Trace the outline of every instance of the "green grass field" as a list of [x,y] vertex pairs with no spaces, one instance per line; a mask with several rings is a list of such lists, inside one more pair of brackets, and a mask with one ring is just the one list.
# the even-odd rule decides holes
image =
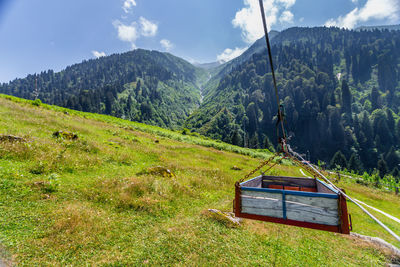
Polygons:
[[[383,266],[393,260],[387,251],[382,251],[369,244],[349,236],[313,230],[247,220],[239,227],[233,227],[222,221],[217,220],[206,211],[210,208],[231,211],[235,181],[257,166],[261,158],[269,155],[269,151],[255,151],[236,147],[204,138],[185,135],[163,129],[101,115],[84,113],[45,105],[10,97],[0,96],[0,135],[12,135],[25,138],[24,142],[0,141],[0,234],[1,256],[7,261],[17,265],[94,265],[115,266],[138,265],[191,265],[296,266]],[[340,184],[350,195],[400,218],[400,196],[360,185],[343,179]],[[400,245],[354,206],[349,204],[355,232],[362,234],[381,237],[395,245]],[[289,164],[279,166],[272,171],[276,174],[301,176],[300,170]],[[53,137],[53,133],[60,130],[77,133],[79,138],[75,140]],[[400,234],[400,226],[376,214],[395,231]],[[151,167],[160,166],[171,170],[172,176]],[[233,166],[239,166],[242,170],[232,170]]]

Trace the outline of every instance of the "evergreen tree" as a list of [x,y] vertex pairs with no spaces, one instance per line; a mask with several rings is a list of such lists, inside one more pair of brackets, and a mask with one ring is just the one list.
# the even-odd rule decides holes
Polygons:
[[353,153],[350,158],[348,164],[348,169],[351,170],[355,171],[357,173],[361,173],[363,172],[363,168],[362,163],[359,158],[357,154]]
[[233,133],[231,137],[231,142],[233,145],[237,145],[238,146],[243,144],[242,139],[239,133],[239,131],[237,128]]
[[375,110],[380,108],[380,103],[379,105],[380,99],[380,94],[377,88],[377,87],[374,86],[371,91],[370,98],[371,104],[372,106],[372,110]]
[[259,148],[259,140],[258,135],[259,134],[255,133],[252,138],[251,138],[249,142],[250,142],[250,148],[256,149]]
[[397,167],[400,162],[399,158],[395,150],[394,146],[392,146],[388,152],[385,157],[385,160],[389,169],[393,169],[393,168]]
[[258,127],[258,122],[257,111],[256,106],[254,102],[251,102],[248,106],[246,110],[246,113],[249,120],[248,132],[252,135],[257,131]]
[[264,143],[264,147],[265,149],[269,149],[271,152],[275,152],[274,146],[272,144],[269,138],[267,137],[269,136],[265,136]]
[[346,80],[343,80],[342,85],[342,108],[343,112],[348,113],[346,114],[351,114],[351,105],[352,99],[350,90],[348,84]]
[[384,159],[380,159],[378,162],[377,166],[378,168],[379,175],[382,179],[388,172],[388,167],[386,161]]
[[396,133],[397,141],[398,145],[400,142],[400,119],[399,119],[396,124],[395,135]]
[[400,172],[398,168],[399,167],[395,167],[392,172],[391,174],[394,178],[395,176],[396,182],[399,182],[400,178]]
[[343,169],[347,167],[347,162],[346,158],[340,150],[335,153],[330,162],[330,168],[334,168],[339,167],[341,169]]

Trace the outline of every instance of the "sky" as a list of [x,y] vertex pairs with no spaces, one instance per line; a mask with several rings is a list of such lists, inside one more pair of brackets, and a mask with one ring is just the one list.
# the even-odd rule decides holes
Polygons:
[[[254,41],[263,36],[261,17],[257,0],[67,0],[0,0],[0,82],[5,82],[50,69],[59,71],[70,65],[94,58],[128,51],[138,48],[170,52],[191,62],[202,63],[219,61],[224,62],[238,56],[248,48]],[[352,29],[362,25],[381,25],[400,24],[400,0],[263,0],[266,12],[268,28],[279,31],[296,26],[334,26]]]

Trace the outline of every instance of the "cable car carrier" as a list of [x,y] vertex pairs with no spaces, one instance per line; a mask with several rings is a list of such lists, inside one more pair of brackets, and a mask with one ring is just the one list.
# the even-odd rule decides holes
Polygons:
[[306,178],[275,176],[261,175],[246,181],[236,183],[235,188],[234,212],[236,217],[252,219],[276,223],[284,224],[347,234],[350,234],[350,227],[346,199],[343,194],[316,178]]
[[[274,69],[263,4],[263,0],[259,0],[272,77],[278,108],[277,121],[276,125],[281,125],[281,136],[277,127],[278,142],[281,144],[281,151],[269,159],[263,162],[256,168],[235,184],[234,212],[236,217],[252,219],[296,226],[341,233],[346,234],[350,234],[350,226],[346,200],[346,195],[343,190],[336,187],[313,166],[309,163],[305,163],[301,156],[293,151],[287,143],[284,122],[284,117],[281,108]],[[289,159],[306,170],[314,176],[314,178],[305,178],[274,176],[261,175],[248,180],[247,179],[265,166],[270,165],[268,171],[284,159]],[[327,184],[322,181],[323,179],[330,183]]]

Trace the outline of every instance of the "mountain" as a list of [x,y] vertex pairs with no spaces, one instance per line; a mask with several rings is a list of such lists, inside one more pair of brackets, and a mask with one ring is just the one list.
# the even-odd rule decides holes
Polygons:
[[[217,76],[219,78],[224,75],[228,73],[238,66],[250,59],[254,54],[262,52],[267,47],[266,42],[264,37],[262,37],[249,47],[243,54],[236,58],[226,63],[219,67],[219,72]],[[269,33],[269,37],[271,44],[274,44],[274,38],[279,35],[279,32],[272,29]]]
[[[0,84],[0,92],[29,99],[39,98],[46,103],[58,105],[84,111],[108,114],[119,117],[148,123],[165,127],[175,128],[182,124],[190,113],[200,105],[200,91],[199,87],[202,77],[207,78],[206,71],[195,67],[184,60],[167,53],[139,49],[121,54],[117,54],[90,60],[71,66],[60,72],[56,73],[51,70],[38,74],[30,75],[23,79],[16,79],[7,84]],[[34,89],[37,80],[37,90]]]
[[219,62],[212,62],[210,63],[194,63],[193,65],[197,67],[202,68],[207,70],[219,67],[222,64]]
[[[318,27],[314,28],[298,28],[294,27],[281,32],[273,38],[272,53],[277,75],[279,93],[285,110],[286,125],[292,146],[304,154],[309,154],[312,161],[322,160],[333,168],[348,168],[358,172],[377,170],[382,177],[392,171],[398,175],[400,148],[400,31],[350,31],[337,28]],[[200,107],[187,120],[186,127],[208,136],[242,146],[257,148],[264,147],[273,149],[272,144],[276,143],[276,122],[277,106],[266,50],[252,54],[256,47],[261,47],[260,39],[250,49],[251,58],[245,52],[242,59],[238,58],[226,64],[219,74],[218,79],[211,80],[204,92],[204,99]],[[336,154],[345,156],[345,163],[338,164]]]
[[365,31],[381,30],[379,31],[386,30],[391,31],[398,30],[396,31],[400,30],[400,24],[398,25],[392,25],[374,26],[361,26],[355,29],[356,31],[367,30]]
[[[266,50],[265,40],[261,38],[239,57],[219,66],[204,65],[200,68],[170,54],[138,49],[134,51],[82,62],[57,73],[49,71],[0,85],[0,92],[30,99],[38,98],[45,102],[84,111],[107,114],[132,120],[174,129],[188,129],[206,136],[244,147],[276,149],[276,121],[277,105]],[[352,31],[336,28],[317,27],[313,28],[294,27],[280,32],[271,32],[270,35],[281,103],[285,110],[286,126],[291,144],[296,150],[309,156],[312,162],[321,161],[332,168],[346,168],[358,172],[378,172],[381,177],[388,175],[399,176],[400,152],[400,31]],[[38,90],[34,90],[36,78]]]
[[[225,266],[383,266],[398,263],[398,258],[391,254],[390,250],[364,241],[356,237],[264,222],[246,220],[239,226],[233,225],[223,217],[214,216],[208,209],[231,211],[235,182],[260,163],[260,159],[225,151],[230,145],[100,114],[86,113],[1,95],[0,102],[0,222],[1,260],[12,266],[194,266],[211,266],[218,262]],[[343,176],[337,185],[351,195],[389,214],[400,214],[400,198],[392,192],[367,186],[370,176],[357,182]],[[398,247],[400,243],[354,205],[348,205],[352,220],[353,232],[382,238]],[[279,165],[274,170],[274,175],[301,176],[300,168],[293,165]],[[398,234],[400,226],[379,213],[373,213]],[[75,133],[77,137],[71,140],[67,134],[56,137],[53,133],[60,131]],[[254,150],[237,148],[252,154]],[[214,149],[198,144],[219,147]]]
[[[264,36],[254,43],[243,53],[240,56],[211,69],[208,70],[212,77],[208,81],[203,87],[204,87],[202,91],[203,95],[207,95],[210,92],[215,91],[217,86],[221,79],[229,73],[234,69],[242,64],[251,58],[254,54],[259,53],[265,50],[267,46]],[[272,30],[269,32],[269,36],[271,44],[275,43],[274,42],[274,38],[280,33],[278,31]]]

